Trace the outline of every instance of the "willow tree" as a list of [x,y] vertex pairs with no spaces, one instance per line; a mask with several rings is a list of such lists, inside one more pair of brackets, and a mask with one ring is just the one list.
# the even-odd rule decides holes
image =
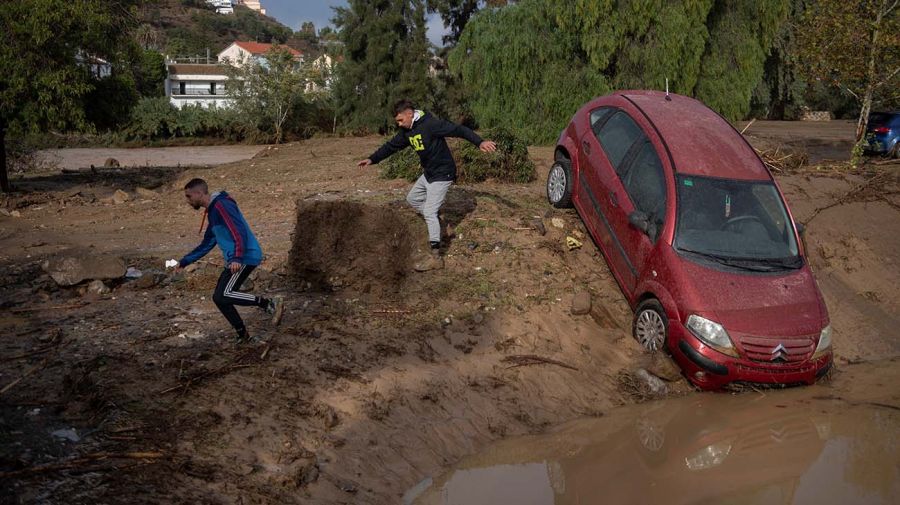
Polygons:
[[339,37],[344,44],[343,61],[338,67],[334,93],[338,105],[337,115],[343,127],[351,130],[385,132],[393,125],[389,109],[391,104],[400,98],[407,97],[419,103],[426,101],[429,96],[429,79],[428,75],[429,47],[426,35],[425,8],[423,0],[350,0],[347,7],[337,8],[333,21],[339,30]]
[[[740,119],[749,111],[750,96],[763,75],[764,63],[774,37],[787,15],[786,0],[751,2],[736,0],[650,0],[623,2],[600,0],[524,0],[501,10],[480,12],[471,19],[450,59],[451,70],[460,74],[471,95],[472,110],[482,126],[508,125],[526,134],[531,142],[551,141],[583,100],[613,89],[641,88],[664,89],[667,78],[673,91],[700,98],[732,120]],[[567,96],[557,95],[563,89]]]
[[547,141],[561,128],[580,104],[590,97],[607,92],[610,88],[608,80],[603,74],[593,71],[580,50],[577,37],[547,21],[555,14],[551,2],[540,0],[524,0],[518,4],[500,9],[482,10],[469,22],[456,47],[450,54],[448,62],[452,70],[460,75],[469,96],[471,108],[482,127],[504,126],[518,132],[530,142]]

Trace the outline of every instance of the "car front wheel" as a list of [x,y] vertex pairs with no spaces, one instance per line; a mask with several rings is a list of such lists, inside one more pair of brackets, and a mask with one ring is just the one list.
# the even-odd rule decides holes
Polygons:
[[655,299],[648,299],[638,305],[635,314],[633,325],[633,334],[635,339],[646,349],[655,351],[663,348],[667,339],[668,321],[663,306]]
[[571,166],[568,160],[562,159],[554,162],[548,175],[547,186],[547,195],[549,203],[556,208],[566,208],[571,207],[572,188],[571,171]]

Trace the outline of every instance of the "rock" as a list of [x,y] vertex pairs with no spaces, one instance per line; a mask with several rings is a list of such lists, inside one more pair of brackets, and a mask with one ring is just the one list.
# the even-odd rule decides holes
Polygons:
[[87,287],[87,292],[99,295],[102,295],[110,293],[110,288],[104,284],[102,280],[93,280]]
[[535,219],[531,221],[531,227],[537,231],[542,235],[546,235],[546,228],[544,224],[542,219]]
[[15,218],[20,218],[21,216],[21,212],[17,210],[14,210],[10,212],[10,215]]
[[135,279],[139,278],[143,276],[143,274],[141,271],[134,267],[128,267],[126,273],[125,272],[125,277],[129,279]]
[[61,255],[44,261],[42,265],[43,270],[51,276],[56,283],[62,286],[72,286],[89,279],[98,280],[105,280],[121,278],[127,270],[123,258],[107,255],[83,254],[81,255]]
[[481,312],[477,312],[472,316],[472,321],[476,324],[481,324],[484,320],[484,316]]
[[591,293],[584,291],[575,294],[572,301],[571,312],[574,315],[587,315],[591,313],[592,303]]
[[132,283],[131,284],[133,288],[140,289],[149,289],[154,287],[158,285],[165,278],[165,274],[155,273],[148,273],[150,274],[143,275]]
[[127,202],[132,199],[129,194],[119,189],[120,190],[116,190],[112,197],[112,202],[117,205]]
[[652,374],[643,368],[639,368],[634,372],[634,376],[644,382],[652,393],[656,395],[666,395],[668,392],[668,388],[665,382],[661,379]]
[[0,215],[7,216],[7,217],[11,216],[11,213],[5,209],[0,208]]
[[114,158],[109,158],[105,159],[104,166],[106,168],[118,168],[121,166],[120,165],[119,161]]
[[51,435],[54,437],[63,439],[67,440],[71,442],[79,442],[80,438],[75,430],[70,428],[71,429],[60,429],[52,432]]
[[159,193],[149,189],[138,187],[135,191],[138,196],[145,199],[155,199],[159,197]]
[[562,218],[554,217],[555,218],[551,218],[551,224],[556,228],[562,229],[565,228],[565,222]]

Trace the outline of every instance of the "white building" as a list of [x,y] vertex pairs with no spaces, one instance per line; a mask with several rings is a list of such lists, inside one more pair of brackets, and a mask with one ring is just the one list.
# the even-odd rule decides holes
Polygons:
[[228,77],[225,66],[217,64],[188,64],[168,63],[167,68],[168,74],[165,83],[166,95],[174,106],[180,109],[186,105],[196,105],[207,107],[214,105],[223,108],[231,107],[231,102],[226,95],[226,84]]
[[318,93],[330,91],[334,80],[335,66],[335,60],[327,54],[323,54],[312,62],[312,68],[313,74],[312,78],[305,84],[305,93]]
[[215,8],[217,13],[222,14],[233,14],[234,12],[232,0],[206,0],[207,4]]
[[237,3],[245,6],[253,10],[260,12],[260,14],[265,15],[267,10],[260,4],[262,3],[258,0],[237,0]]
[[[273,46],[272,44],[253,42],[235,41],[224,50],[218,54],[218,62],[240,67],[247,63],[252,61],[259,62],[264,59],[265,55]],[[281,44],[279,48],[284,49],[290,52],[298,62],[302,61],[303,55],[300,51]]]

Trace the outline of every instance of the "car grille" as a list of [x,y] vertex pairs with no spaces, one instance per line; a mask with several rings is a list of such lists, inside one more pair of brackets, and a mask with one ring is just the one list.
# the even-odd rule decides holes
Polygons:
[[739,340],[746,355],[750,360],[773,364],[795,364],[805,361],[811,357],[815,347],[815,339],[809,336],[797,337],[770,337],[740,336]]

